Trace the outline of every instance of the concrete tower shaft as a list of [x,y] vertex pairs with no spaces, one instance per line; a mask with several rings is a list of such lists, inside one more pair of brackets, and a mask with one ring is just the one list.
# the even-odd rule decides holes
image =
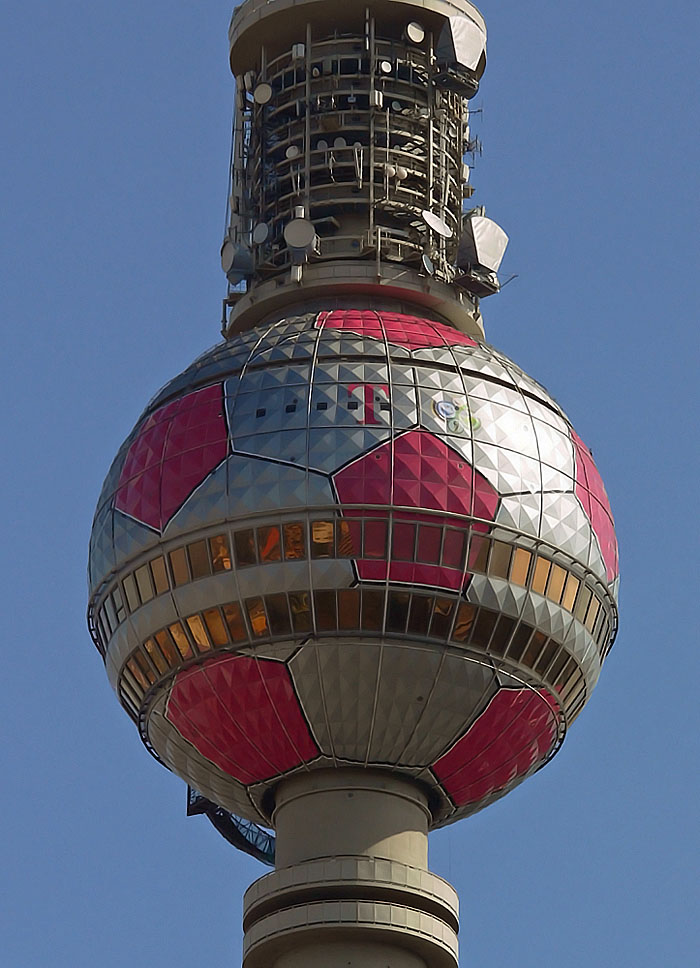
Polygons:
[[376,306],[377,300],[390,300],[452,324],[471,335],[483,336],[477,300],[499,286],[491,268],[485,284],[475,285],[470,267],[476,264],[463,244],[465,199],[471,197],[470,170],[464,159],[471,148],[468,101],[476,92],[485,67],[486,28],[479,12],[466,0],[386,0],[368,6],[336,0],[248,0],[235,10],[230,30],[231,66],[237,82],[229,227],[222,251],[222,264],[231,284],[224,330],[228,335],[255,325],[280,307],[344,297]]

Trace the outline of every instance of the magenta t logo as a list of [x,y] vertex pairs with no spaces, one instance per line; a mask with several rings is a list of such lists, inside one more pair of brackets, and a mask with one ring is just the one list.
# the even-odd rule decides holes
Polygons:
[[364,416],[356,418],[359,424],[366,425],[378,425],[380,422],[375,413],[375,391],[381,392],[389,401],[389,389],[388,385],[378,385],[362,383],[348,385],[348,393],[351,398],[357,389],[363,389]]

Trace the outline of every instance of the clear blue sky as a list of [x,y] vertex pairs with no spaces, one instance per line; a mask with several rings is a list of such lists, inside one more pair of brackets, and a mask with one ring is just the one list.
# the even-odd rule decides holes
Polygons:
[[[226,845],[202,818],[186,820],[183,784],[151,760],[112,694],[85,625],[85,566],[92,511],[111,458],[152,392],[216,340],[224,281],[217,262],[224,217],[233,84],[226,65],[230,0],[5,1],[0,79],[3,143],[0,155],[4,470],[2,775],[0,965],[8,968],[239,965],[241,892],[263,870]],[[505,269],[520,278],[485,305],[488,337],[554,393],[594,451],[616,513],[622,556],[621,631],[593,699],[552,764],[499,804],[432,839],[431,867],[454,882],[462,897],[462,964],[466,967],[656,968],[694,963],[698,942],[698,543],[698,161],[697,89],[698,9],[696,2],[483,0],[490,36],[490,63],[479,98],[485,112],[476,125],[486,148],[474,177],[477,198],[512,235]]]

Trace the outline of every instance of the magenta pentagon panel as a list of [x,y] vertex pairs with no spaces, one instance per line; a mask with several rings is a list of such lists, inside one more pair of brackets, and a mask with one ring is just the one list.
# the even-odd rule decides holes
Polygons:
[[608,497],[601,477],[589,449],[572,428],[571,432],[576,454],[576,494],[584,508],[598,541],[603,559],[605,563],[608,581],[612,582],[618,577],[619,571],[618,548],[613,518]]
[[200,754],[241,783],[248,784],[271,779],[317,757],[319,752],[299,705],[288,670],[284,663],[242,656],[226,656],[180,673],[175,680],[167,703],[166,717]]
[[[487,532],[497,512],[500,497],[490,483],[459,454],[437,437],[425,431],[416,430],[404,433],[350,464],[334,476],[334,484],[342,505],[360,505],[358,509],[346,508],[343,512],[348,519],[362,516],[382,518],[374,527],[366,526],[363,556],[357,560],[358,574],[364,580],[384,580],[388,576],[391,581],[420,584],[457,590],[464,584],[464,539],[457,529],[467,526],[464,516],[482,519],[471,526],[474,531]],[[390,507],[395,508],[395,522],[392,532],[391,552],[387,553],[386,514]],[[451,525],[456,531],[448,531],[441,549],[441,527]],[[471,554],[479,553],[474,543]]]
[[501,688],[486,709],[453,748],[433,765],[433,772],[457,807],[461,807],[477,803],[486,797],[497,793],[527,775],[537,764],[542,763],[554,748],[557,740],[559,711],[555,701],[544,691]]
[[320,329],[337,329],[388,342],[410,350],[457,345],[477,347],[476,341],[452,327],[438,322],[400,313],[368,310],[338,310],[330,312],[321,312],[318,323]]
[[194,490],[226,457],[228,450],[228,431],[224,414],[222,385],[218,384],[188,394],[161,407],[147,418],[129,447],[117,486],[114,507],[138,521],[160,532]]

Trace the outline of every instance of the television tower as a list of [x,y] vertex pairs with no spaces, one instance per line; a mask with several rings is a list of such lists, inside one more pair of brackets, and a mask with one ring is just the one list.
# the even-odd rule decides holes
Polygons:
[[458,904],[453,888],[427,869],[428,832],[489,806],[549,761],[590,696],[617,630],[618,554],[610,505],[590,452],[548,392],[484,340],[480,301],[497,292],[507,236],[472,200],[471,166],[480,145],[470,128],[470,107],[486,65],[486,26],[469,0],[245,0],[234,12],[229,39],[236,94],[228,226],[220,257],[228,282],[221,341],[154,396],[108,472],[95,516],[90,547],[90,629],[116,693],[152,755],[188,782],[190,812],[204,812],[230,841],[276,867],[245,893],[244,968],[456,968]]

